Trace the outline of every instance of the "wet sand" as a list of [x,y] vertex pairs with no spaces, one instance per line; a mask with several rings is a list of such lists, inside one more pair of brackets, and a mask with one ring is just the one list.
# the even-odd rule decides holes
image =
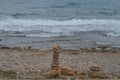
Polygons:
[[52,46],[56,44],[60,44],[64,49],[71,49],[76,50],[82,48],[93,48],[101,46],[102,44],[111,48],[120,48],[120,36],[108,36],[104,34],[100,34],[88,32],[89,33],[82,33],[80,34],[79,32],[78,36],[61,37],[54,37],[48,38],[42,37],[44,38],[36,37],[26,37],[22,36],[24,37],[10,36],[0,36],[1,42],[0,40],[0,45],[2,46],[6,45],[5,46],[13,47],[24,46],[24,47],[26,46],[30,46],[34,48],[43,50],[47,50],[51,49]]

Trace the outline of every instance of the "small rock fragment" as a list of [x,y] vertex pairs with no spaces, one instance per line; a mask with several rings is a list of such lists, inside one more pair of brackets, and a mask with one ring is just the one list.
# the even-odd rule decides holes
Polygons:
[[83,72],[81,73],[80,74],[80,78],[85,79],[87,75],[87,74]]

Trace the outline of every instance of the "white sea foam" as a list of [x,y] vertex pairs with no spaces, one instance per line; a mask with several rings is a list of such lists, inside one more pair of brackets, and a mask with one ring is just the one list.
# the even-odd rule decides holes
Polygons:
[[95,30],[106,31],[110,31],[116,33],[117,35],[120,34],[120,20],[115,20],[107,19],[109,20],[103,19],[80,19],[64,20],[50,20],[34,19],[9,19],[11,18],[4,20],[0,20],[0,31],[11,31],[15,32],[13,31],[23,32],[27,35],[30,36],[45,37],[58,36],[62,36],[71,35],[72,32],[89,31]]

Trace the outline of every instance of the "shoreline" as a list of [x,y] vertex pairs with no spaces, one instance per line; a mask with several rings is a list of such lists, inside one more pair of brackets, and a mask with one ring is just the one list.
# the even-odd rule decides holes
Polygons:
[[29,46],[36,49],[47,50],[49,50],[52,46],[56,44],[60,44],[64,49],[74,49],[72,50],[76,49],[75,50],[83,48],[96,48],[100,46],[108,46],[110,48],[120,48],[120,36],[108,36],[100,34],[90,33],[89,32],[85,34],[84,33],[82,34],[83,33],[76,35],[78,36],[74,36],[58,37],[41,37],[43,38],[39,37],[20,37],[0,36],[1,41],[0,42],[1,47],[2,45],[5,46],[3,45],[10,47],[20,47],[18,46],[24,47]]

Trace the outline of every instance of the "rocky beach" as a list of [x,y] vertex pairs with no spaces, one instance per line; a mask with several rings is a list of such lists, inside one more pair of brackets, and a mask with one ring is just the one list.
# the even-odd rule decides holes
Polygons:
[[[63,71],[59,76],[50,77],[51,67],[53,59],[51,59],[55,57],[53,57],[53,53],[52,46],[50,50],[46,50],[34,49],[31,47],[16,47],[12,48],[8,47],[1,47],[0,52],[0,78],[3,79],[119,79],[120,77],[120,58],[119,60],[120,54],[120,50],[119,48],[109,49],[102,50],[102,47],[101,49],[89,48],[90,49],[86,48],[78,49],[79,50],[66,49],[62,48],[59,57],[59,62],[60,70]],[[95,75],[96,74],[98,75]]]

